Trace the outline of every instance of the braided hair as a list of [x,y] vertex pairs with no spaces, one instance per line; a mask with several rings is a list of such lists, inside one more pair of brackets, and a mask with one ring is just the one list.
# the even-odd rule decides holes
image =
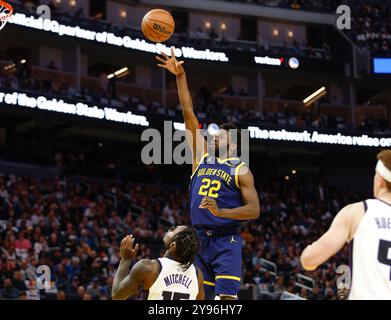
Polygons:
[[173,237],[172,242],[176,243],[175,255],[180,263],[181,267],[185,271],[194,263],[195,256],[198,252],[199,248],[199,240],[195,231],[193,228],[187,227],[186,229],[178,233]]

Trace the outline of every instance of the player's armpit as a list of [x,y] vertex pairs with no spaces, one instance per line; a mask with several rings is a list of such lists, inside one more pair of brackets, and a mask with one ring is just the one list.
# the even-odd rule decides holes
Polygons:
[[[151,275],[153,269],[152,266],[152,261],[147,259],[143,259],[136,263],[131,270],[127,276],[118,282],[114,281],[112,289],[112,300],[124,300],[131,296],[137,294],[141,284],[145,281],[147,277]],[[121,264],[119,268],[121,268]]]
[[359,211],[363,209],[363,208],[361,203],[352,204],[345,207],[336,215],[329,229],[321,238],[305,249],[301,255],[300,260],[303,268],[310,271],[315,269],[326,261],[340,250],[351,238],[351,226],[355,214],[359,213]]
[[196,300],[204,300],[205,298],[204,283],[204,279],[202,271],[197,267],[195,268],[197,268],[198,286],[199,290],[198,294],[196,298]]

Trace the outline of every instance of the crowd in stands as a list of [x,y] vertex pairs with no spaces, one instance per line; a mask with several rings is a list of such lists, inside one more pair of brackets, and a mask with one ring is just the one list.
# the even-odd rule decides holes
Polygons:
[[391,7],[390,3],[377,1],[371,4],[363,4],[358,3],[353,7],[352,14],[352,29],[348,33],[355,42],[361,47],[366,49],[374,55],[390,56],[391,52]]
[[391,5],[386,1],[366,1],[364,0],[356,1],[322,0],[236,0],[227,0],[231,1],[277,7],[287,8],[299,10],[326,12],[335,14],[337,7],[342,4],[347,4],[351,9],[351,30],[346,30],[348,34],[360,47],[364,48],[375,55],[390,55],[391,43]]
[[[223,35],[221,36],[212,28],[204,32],[201,27],[196,30],[190,30],[187,28],[181,28],[177,27],[176,32],[170,40],[170,45],[184,46],[188,45],[192,45],[203,48],[213,48],[222,50],[226,49],[242,51],[248,51],[266,54],[276,54],[274,55],[286,54],[295,55],[299,57],[303,57],[323,59],[331,59],[330,50],[326,43],[320,48],[315,48],[306,41],[300,43],[293,39],[290,42],[269,44],[261,39],[248,39],[242,35],[237,39],[228,39]],[[131,35],[135,37],[144,38],[140,30],[126,25],[120,26],[111,23],[110,21],[102,20],[102,15],[97,15],[93,17],[89,17],[82,8],[73,7],[69,10],[64,11],[56,1],[52,1],[49,5],[51,9],[52,17],[57,20],[69,25],[77,25],[88,29],[112,32],[119,35]],[[35,1],[25,0],[23,3],[19,0],[18,12],[34,15],[36,6],[40,1]]]
[[200,27],[195,30],[182,30],[172,38],[174,44],[180,44],[181,46],[192,45],[198,47],[217,48],[223,50],[227,49],[241,51],[248,51],[260,54],[283,55],[293,55],[299,57],[304,57],[318,59],[332,59],[330,52],[330,46],[325,42],[322,47],[318,48],[314,47],[306,41],[300,43],[295,39],[279,44],[277,42],[273,43],[268,43],[261,37],[255,37],[253,34],[250,38],[242,33],[237,39],[228,39],[223,35],[220,37],[212,26],[210,29],[204,30]]
[[[147,183],[91,178],[38,178],[0,174],[0,299],[71,299],[75,300],[110,299],[112,281],[119,259],[119,243],[124,235],[132,233],[141,245],[137,259],[157,257],[163,253],[162,238],[165,232],[171,225],[190,224],[187,203],[187,187],[180,185],[166,185],[155,181],[152,185]],[[299,255],[303,248],[328,228],[335,214],[344,205],[365,196],[358,193],[342,192],[308,178],[298,178],[298,181],[278,179],[268,185],[256,185],[260,195],[261,207],[261,216],[258,220],[244,223],[241,234],[243,245],[243,286],[256,288],[256,299],[279,299],[282,292],[286,291],[310,299],[336,299],[336,268],[341,264],[348,264],[349,247],[314,272],[304,272],[299,265]],[[36,289],[37,274],[36,268],[40,265],[48,265],[51,271],[51,288]],[[313,279],[304,287],[299,287],[296,282],[299,273]],[[276,269],[269,270],[264,260],[275,263]]]
[[[162,183],[151,166],[143,176],[153,178],[142,181],[131,179],[102,180],[102,176],[116,177],[117,160],[92,158],[81,152],[67,153],[60,151],[48,162],[65,174],[55,178],[39,178],[28,176],[0,174],[0,299],[24,300],[29,299],[81,300],[110,299],[113,278],[119,259],[119,243],[124,235],[132,233],[141,245],[137,260],[144,258],[156,258],[163,253],[162,239],[167,228],[173,225],[190,224],[188,208],[188,187],[182,183]],[[367,198],[362,192],[341,190],[307,177],[299,176],[286,180],[274,177],[273,181],[256,185],[261,200],[261,215],[259,219],[244,223],[241,232],[243,244],[243,286],[254,287],[257,299],[277,299],[286,291],[306,298],[319,300],[336,299],[336,270],[339,265],[350,263],[348,246],[315,272],[304,272],[299,265],[299,256],[304,247],[326,231],[336,213],[346,204]],[[84,87],[82,93],[57,79],[39,79],[31,77],[31,65],[16,63],[15,72],[0,75],[0,89],[18,90],[90,103],[114,105],[120,109],[128,109],[138,113],[152,113],[181,120],[180,106],[166,107],[155,101],[147,101],[133,96],[118,97],[112,82],[99,91]],[[247,97],[246,91],[235,92],[229,87],[217,97],[205,86],[198,93],[196,111],[198,118],[206,122],[228,122],[286,127],[344,129],[350,126],[344,120],[309,110],[299,114],[287,109],[280,112],[263,112],[254,109],[242,110],[227,108],[223,97],[236,96]],[[362,30],[369,30],[356,35],[361,44],[371,50],[389,48],[389,27],[376,24],[383,9],[366,7],[363,11]],[[314,0],[308,1],[290,0],[246,1],[263,5],[328,12],[333,11],[337,1]],[[367,132],[389,131],[389,125],[385,119],[368,118],[359,128]],[[51,288],[37,289],[38,274],[36,268],[41,265],[48,265],[51,271]],[[297,274],[308,276],[311,281],[304,286],[297,286]],[[84,13],[78,10],[63,19],[83,18]],[[92,161],[100,163],[99,171],[89,171]],[[182,34],[191,41],[203,41],[201,37]],[[27,9],[38,1],[22,1]],[[97,175],[101,177],[80,177],[80,175]],[[42,156],[37,145],[34,150]],[[56,70],[54,63],[47,67]]]
[[[245,50],[256,52],[263,52],[271,54],[294,54],[298,56],[325,59],[331,59],[329,44],[325,44],[320,48],[316,48],[305,42],[299,43],[293,39],[291,43],[286,43],[282,45],[276,45],[265,43],[263,39],[253,39],[248,43],[235,40],[248,40],[242,37],[238,39],[227,39],[223,36],[219,36],[212,27],[206,32],[200,28],[196,30],[177,30],[177,33],[171,40],[175,46],[176,42],[182,44],[213,47],[222,49]],[[382,55],[388,55],[390,51],[391,34],[390,5],[381,1],[361,1],[353,2],[345,2],[352,8],[352,30],[346,30],[351,38],[360,46],[375,54]],[[63,11],[56,1],[52,1],[49,6],[55,18],[69,24],[76,24],[93,29],[97,28],[120,33],[125,32],[125,30],[106,21],[101,20],[102,16],[88,17],[82,8],[73,7],[69,10]],[[335,13],[337,8],[341,4],[341,0],[226,0],[244,3],[258,4],[265,6],[287,8],[291,9]],[[24,11],[31,14],[35,14],[35,7],[41,2],[37,0],[20,0],[15,2],[18,7],[18,11]],[[135,36],[142,36],[137,30],[126,30],[127,33],[133,32]]]
[[[158,101],[142,99],[136,96],[123,95],[119,96],[116,92],[116,86],[115,79],[103,81],[99,90],[84,86],[79,92],[73,87],[61,81],[61,77],[54,76],[45,78],[31,77],[31,62],[22,63],[15,61],[15,72],[0,74],[0,87],[7,90],[18,90],[27,91],[37,94],[45,93],[45,96],[51,96],[89,104],[95,104],[103,106],[111,106],[123,111],[130,110],[138,114],[153,114],[177,121],[182,120],[181,105],[171,106],[164,106]],[[239,109],[227,107],[224,98],[233,96],[246,98],[248,94],[243,88],[236,93],[229,85],[216,96],[207,86],[201,86],[197,95],[195,110],[200,121],[207,123],[215,122],[219,123],[230,122],[242,125],[263,125],[275,127],[318,129],[352,130],[353,126],[349,120],[322,113],[319,109],[309,108],[300,112],[292,110],[286,102],[284,109],[274,112],[262,111],[256,108]],[[384,133],[389,131],[389,122],[383,118],[368,117],[356,129],[367,132],[376,133]],[[56,69],[55,64],[51,62],[47,67],[51,69]],[[274,98],[281,101],[281,95],[277,93]]]
[[341,0],[224,0],[226,1],[237,2],[262,5],[262,6],[277,7],[296,10],[302,10],[320,12],[331,13],[335,13],[336,9],[341,2]]

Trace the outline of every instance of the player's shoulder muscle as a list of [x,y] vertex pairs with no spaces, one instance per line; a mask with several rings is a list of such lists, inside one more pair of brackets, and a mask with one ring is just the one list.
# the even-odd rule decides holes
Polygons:
[[344,207],[337,215],[335,219],[336,222],[346,224],[349,228],[349,241],[353,238],[356,231],[358,227],[365,212],[364,203],[363,201],[359,202],[358,202],[350,204]]
[[236,167],[235,174],[235,178],[238,187],[242,186],[246,186],[253,185],[254,183],[254,179],[253,175],[251,171],[248,167],[244,162],[242,162]]
[[141,259],[141,260],[137,262],[133,268],[137,274],[140,279],[143,279],[144,289],[148,289],[155,281],[159,275],[160,271],[160,265],[158,261],[156,260],[145,259]]
[[348,205],[347,204],[344,208],[343,207],[339,213],[344,219],[349,219],[353,218],[353,217],[361,214],[364,213],[364,205],[363,201],[360,202],[352,203]]

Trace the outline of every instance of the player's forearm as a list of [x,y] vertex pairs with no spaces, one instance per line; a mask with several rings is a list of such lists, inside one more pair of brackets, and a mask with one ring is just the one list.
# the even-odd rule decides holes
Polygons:
[[312,271],[316,269],[320,263],[319,263],[314,255],[314,248],[310,245],[311,246],[307,246],[300,256],[300,262],[304,270]]
[[185,72],[182,73],[176,77],[178,92],[179,99],[183,114],[185,121],[188,120],[194,120],[195,116],[193,108],[193,104],[190,92],[188,87],[187,80]]
[[186,76],[185,72],[184,72],[177,76],[177,81],[178,93],[184,119],[186,130],[190,131],[190,135],[187,135],[187,141],[189,145],[193,152],[194,158],[198,159],[206,152],[205,145],[202,143],[206,142],[201,138],[197,132],[199,125],[198,120],[194,112],[193,107],[192,99],[188,88]]
[[117,300],[122,299],[126,299],[122,296],[121,289],[121,282],[129,273],[129,268],[131,261],[132,260],[122,259],[121,258],[120,263],[118,269],[114,277],[112,288],[112,298]]
[[300,260],[302,267],[306,270],[310,271],[315,270],[319,266],[329,259],[335,252],[330,252],[330,246],[326,245],[319,239],[310,245],[307,246],[300,256]]
[[260,213],[260,207],[256,205],[248,204],[241,207],[234,208],[230,209],[220,209],[220,212],[219,217],[232,219],[237,220],[247,220],[256,219],[258,218]]

